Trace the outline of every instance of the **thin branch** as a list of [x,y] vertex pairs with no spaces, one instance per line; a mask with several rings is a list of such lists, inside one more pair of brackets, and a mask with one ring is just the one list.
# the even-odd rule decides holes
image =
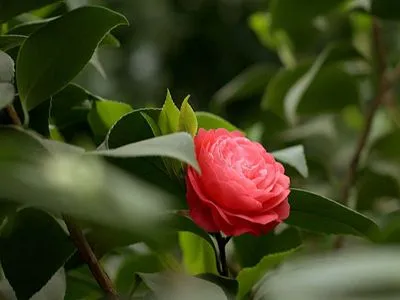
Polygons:
[[107,299],[114,300],[119,299],[117,294],[110,279],[101,266],[97,258],[93,252],[88,242],[82,232],[74,223],[68,216],[63,216],[64,220],[67,226],[71,239],[77,248],[81,257],[85,262],[88,266],[94,277],[99,285],[107,295]]
[[[373,43],[376,55],[376,66],[378,78],[378,87],[376,96],[372,101],[366,113],[366,119],[365,124],[360,136],[353,156],[350,162],[340,199],[343,204],[348,205],[349,203],[350,193],[351,189],[355,182],[359,162],[363,151],[367,143],[368,137],[370,133],[375,115],[380,105],[383,101],[390,88],[389,79],[385,76],[386,64],[386,55],[384,45],[382,38],[381,27],[379,23],[376,19],[373,19],[372,33],[373,35]],[[339,236],[334,244],[334,249],[339,249],[343,247],[344,240],[343,236]],[[392,77],[391,80],[396,79]]]
[[[85,237],[79,227],[75,225],[73,221],[67,216],[63,216],[65,222],[69,231],[71,240],[72,240],[82,258],[88,266],[99,285],[103,289],[106,294],[107,299],[114,300],[119,300],[118,296],[109,277],[102,268],[98,260]],[[14,125],[21,126],[22,123],[13,105],[12,104],[6,107],[7,112]]]

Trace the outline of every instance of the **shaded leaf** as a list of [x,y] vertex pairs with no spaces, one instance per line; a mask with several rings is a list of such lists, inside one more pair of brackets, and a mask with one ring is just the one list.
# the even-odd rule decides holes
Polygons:
[[380,18],[384,19],[395,20],[399,20],[400,18],[400,4],[398,1],[388,0],[372,0],[371,3],[371,7],[370,9],[372,14]]
[[[71,80],[78,74],[91,58],[98,44],[110,30],[119,25],[123,24],[127,25],[127,20],[121,15],[105,8],[95,7],[83,7],[70,12],[65,15],[50,22],[36,31],[25,41],[18,54],[17,73],[17,78],[18,90],[22,101],[27,109],[30,110],[63,88]],[[72,48],[68,45],[76,45]],[[64,51],[68,48],[70,51]]]
[[25,41],[26,37],[27,36],[19,35],[13,35],[9,34],[11,35],[0,35],[0,50],[7,51],[11,49],[19,46]]
[[266,273],[268,271],[280,264],[289,255],[296,251],[296,248],[288,251],[284,252],[277,253],[265,256],[256,266],[249,268],[245,268],[240,271],[237,277],[239,284],[239,291],[236,299],[248,299],[244,297],[253,287]]
[[55,219],[46,213],[36,209],[29,208],[19,211],[15,217],[8,222],[1,238],[0,249],[2,267],[7,278],[14,290],[18,299],[28,299],[42,288],[55,273],[62,267],[64,263],[74,252],[75,248],[64,231]]
[[374,241],[379,238],[379,229],[376,223],[367,217],[351,209],[346,207],[339,203],[313,193],[297,189],[292,189],[289,198],[289,203],[291,207],[289,218],[285,220],[285,223],[310,231],[328,234],[348,234],[367,238]]
[[26,1],[4,0],[1,2],[0,11],[0,23],[2,23],[16,16],[25,12],[31,11],[48,5],[54,3],[61,1],[59,0],[46,0]]
[[306,160],[304,152],[304,147],[301,145],[296,145],[298,146],[294,146],[280,150],[272,152],[273,156],[278,160],[293,167],[304,177],[308,177],[308,169]]
[[279,233],[271,232],[265,235],[257,237],[247,234],[239,236],[233,238],[236,254],[242,267],[252,267],[258,264],[263,257],[265,256],[282,252],[286,252],[292,249],[300,247],[302,243],[301,237],[297,229],[290,227]]

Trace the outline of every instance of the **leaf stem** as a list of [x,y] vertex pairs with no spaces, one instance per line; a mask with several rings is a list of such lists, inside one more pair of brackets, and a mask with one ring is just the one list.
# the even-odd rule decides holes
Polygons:
[[99,285],[107,295],[107,299],[113,300],[117,300],[119,299],[117,294],[110,279],[101,266],[98,260],[85,237],[81,230],[78,228],[70,217],[64,215],[63,217],[66,225],[70,234],[71,239],[77,248],[81,257],[85,262],[88,266],[91,272]]
[[[358,140],[354,154],[350,162],[345,181],[342,189],[340,201],[345,205],[349,204],[350,193],[351,189],[355,182],[360,159],[367,142],[372,126],[374,118],[379,107],[383,101],[393,82],[396,78],[392,76],[391,81],[385,76],[386,64],[386,58],[385,49],[382,36],[382,29],[377,19],[374,18],[372,25],[373,45],[376,55],[376,64],[378,83],[377,93],[375,97],[371,102],[366,113],[366,119],[364,127]],[[343,247],[344,241],[344,236],[339,236],[334,243],[334,249],[339,249]]]
[[[119,298],[116,292],[110,279],[100,265],[100,264],[84,235],[77,225],[69,217],[64,215],[63,218],[70,234],[70,237],[77,249],[82,258],[88,266],[97,282],[104,291],[106,293],[107,299],[114,300],[118,300]],[[13,105],[11,104],[5,108],[8,114],[14,125],[18,126],[22,126],[22,123]]]
[[228,266],[226,256],[226,246],[229,241],[231,237],[228,237],[224,238],[221,234],[221,233],[214,234],[218,245],[219,251],[219,256],[220,268],[218,268],[218,271],[222,277],[223,276],[228,277],[229,275]]

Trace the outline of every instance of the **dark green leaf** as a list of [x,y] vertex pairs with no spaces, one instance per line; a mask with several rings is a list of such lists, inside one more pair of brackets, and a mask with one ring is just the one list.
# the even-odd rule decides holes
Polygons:
[[45,25],[49,22],[54,20],[58,18],[59,17],[52,17],[54,18],[50,18],[37,20],[26,22],[23,23],[11,28],[8,32],[8,34],[20,35],[27,36],[31,35],[34,32]]
[[394,0],[372,0],[371,7],[371,13],[379,18],[393,20],[399,20],[400,18],[400,4],[398,1]]
[[27,36],[19,35],[13,35],[9,34],[11,35],[0,35],[0,50],[7,51],[11,49],[19,46],[25,41],[26,37]]
[[205,273],[217,274],[216,262],[216,258],[214,250],[207,241],[197,235],[190,232],[179,232],[179,241],[181,252],[182,250],[183,265],[185,269],[189,274],[194,275]]
[[372,154],[378,155],[382,158],[387,159],[393,159],[399,161],[400,161],[400,155],[399,157],[400,149],[400,130],[395,130],[391,132],[380,138],[374,142],[370,150]]
[[75,250],[67,235],[55,219],[44,212],[39,210],[29,208],[19,211],[17,215],[9,221],[0,240],[1,263],[6,277],[10,283],[19,299],[28,299],[34,294],[39,291],[73,253]]
[[197,119],[199,128],[202,128],[207,130],[212,129],[224,128],[230,131],[238,130],[236,127],[227,121],[220,117],[211,113],[205,112],[196,112]]
[[302,240],[297,229],[293,228],[289,228],[278,234],[273,232],[259,237],[252,236],[247,234],[235,237],[233,239],[237,256],[242,267],[252,267],[258,264],[264,256],[288,251],[301,246]]
[[[105,8],[95,7],[82,7],[50,22],[36,31],[26,40],[21,48],[18,56],[17,71],[17,78],[18,90],[22,101],[28,110],[33,108],[60,90],[79,73],[91,58],[98,44],[110,30],[119,25],[123,24],[127,25],[127,21],[123,16]],[[74,45],[73,49],[69,45]],[[65,49],[70,49],[70,51],[65,51]]]
[[88,120],[92,130],[97,137],[104,139],[111,127],[126,114],[132,111],[131,106],[127,104],[118,102],[105,100],[105,101],[95,101],[88,115]]
[[[349,105],[358,105],[359,94],[357,85],[354,79],[338,65],[334,64],[328,64],[322,68],[304,93],[297,107],[296,114],[301,115],[310,115],[330,112],[331,113],[339,112],[345,107]],[[270,82],[268,86],[262,102],[263,109],[270,109],[280,116],[284,116],[284,100],[291,87],[305,74],[309,67],[309,64],[303,64],[292,70],[288,69],[280,71]],[[336,88],[340,85],[340,89]]]
[[54,3],[61,1],[59,0],[44,0],[26,1],[6,0],[2,0],[0,7],[0,24],[16,16],[25,12],[31,11],[48,5]]
[[275,158],[276,159],[295,168],[303,177],[308,177],[308,169],[306,160],[304,152],[304,147],[301,145],[296,145],[298,146],[294,146],[287,148],[281,150],[275,151],[272,153]]
[[237,277],[239,284],[239,291],[236,299],[248,299],[244,297],[250,292],[253,287],[266,273],[268,271],[283,262],[285,258],[297,250],[296,248],[287,251],[268,255],[262,258],[260,262],[256,266],[249,268],[245,268],[240,271]]
[[289,198],[289,203],[291,207],[289,217],[285,222],[288,224],[310,231],[328,234],[346,234],[360,236],[374,241],[379,238],[379,229],[376,223],[367,217],[336,202],[329,199],[307,191],[296,189],[292,189]]
[[245,70],[231,81],[221,88],[215,95],[213,100],[218,107],[223,106],[227,104],[231,101],[236,100],[254,95],[263,91],[267,85],[267,84],[277,70],[276,67],[269,64],[264,64],[260,65],[258,64],[253,66],[252,66]]

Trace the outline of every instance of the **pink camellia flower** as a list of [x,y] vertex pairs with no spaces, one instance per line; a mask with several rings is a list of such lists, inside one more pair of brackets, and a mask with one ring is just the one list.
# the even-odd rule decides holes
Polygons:
[[224,129],[208,130],[200,129],[194,139],[196,155],[201,169],[201,175],[189,166],[186,176],[187,198],[191,217],[196,224],[208,232],[221,232],[229,236],[235,236],[247,233],[258,235],[268,232],[288,217],[290,208],[288,202],[290,179],[284,173],[284,167],[258,143],[250,141],[238,131],[230,132]]

